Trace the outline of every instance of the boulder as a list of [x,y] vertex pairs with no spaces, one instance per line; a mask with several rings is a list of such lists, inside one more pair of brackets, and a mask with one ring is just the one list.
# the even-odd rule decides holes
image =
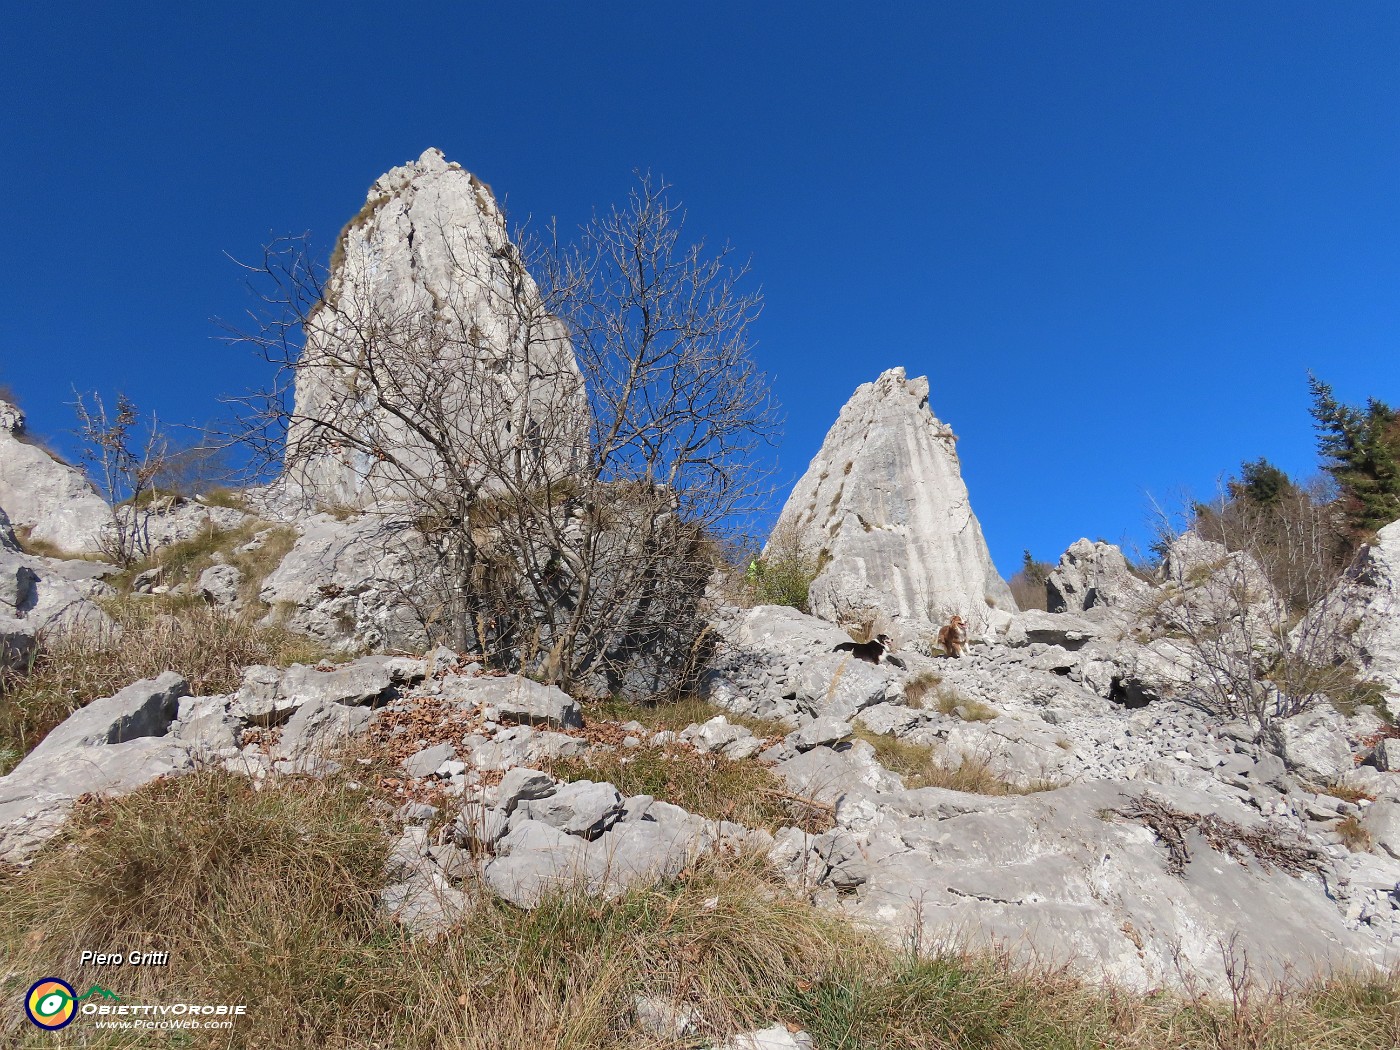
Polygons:
[[363,706],[351,706],[320,697],[301,705],[286,723],[278,743],[278,752],[286,758],[295,758],[333,751],[368,728],[371,712]]
[[1152,586],[1134,575],[1119,547],[1102,541],[1094,542],[1082,537],[1067,549],[1046,580],[1047,608],[1050,613],[1078,613],[1102,607],[1133,609],[1151,592]]
[[762,748],[764,742],[743,726],[729,723],[725,716],[720,715],[702,724],[689,726],[680,734],[680,739],[702,751],[719,753],[727,758],[738,760],[751,757]]
[[500,718],[528,725],[545,725],[562,728],[581,727],[583,723],[579,703],[556,686],[546,686],[519,675],[499,676],[450,676],[442,681],[443,695],[450,698],[496,709]]
[[802,728],[791,733],[785,738],[785,742],[799,752],[804,752],[820,746],[834,744],[848,737],[853,730],[850,722],[826,716],[815,719]]
[[444,874],[435,870],[429,870],[405,882],[388,887],[379,894],[386,910],[414,936],[431,940],[441,936],[462,920],[468,912],[469,900],[461,891],[454,888]]
[[422,680],[426,672],[423,661],[399,657],[367,656],[341,666],[326,670],[299,664],[281,670],[263,665],[253,665],[245,669],[234,710],[241,719],[263,725],[280,725],[302,706],[317,700],[354,706],[386,701],[399,695],[399,690]]
[[169,730],[173,736],[188,746],[194,755],[207,755],[239,747],[241,724],[227,712],[232,698],[223,696],[203,697],[187,697],[180,698],[178,706],[178,717]]
[[815,1050],[816,1044],[810,1035],[804,1031],[791,1032],[784,1024],[775,1024],[767,1028],[739,1034],[718,1045],[715,1050]]
[[456,752],[451,744],[441,743],[423,749],[404,759],[403,766],[409,776],[419,778],[430,777],[443,763],[455,758]]
[[1017,607],[1008,587],[995,570],[961,475],[954,432],[930,412],[928,379],[907,379],[903,368],[894,368],[858,388],[844,407],[803,477],[797,482],[780,515],[775,532],[794,535],[799,545],[814,554],[822,566],[809,591],[813,613],[836,623],[857,609],[879,611],[906,635],[926,633],[957,612],[977,631],[989,622],[992,608],[1013,612]]
[[110,697],[93,701],[77,711],[47,735],[30,753],[25,762],[38,761],[62,751],[102,744],[118,744],[141,737],[163,736],[178,714],[179,700],[189,693],[188,681],[175,672],[166,672],[156,679],[138,681]]
[[848,653],[828,653],[813,658],[803,665],[796,685],[796,696],[800,708],[814,717],[828,717],[847,721],[857,712],[885,700],[890,679],[878,667],[855,658]]
[[1344,719],[1327,705],[1312,711],[1276,723],[1271,729],[1271,741],[1280,757],[1304,779],[1317,784],[1326,784],[1352,771],[1355,765],[1351,748],[1344,730]]
[[1016,614],[1006,631],[1006,644],[1013,646],[1040,644],[1058,646],[1068,651],[1078,650],[1102,633],[1099,627],[1082,618],[1064,613],[1050,613],[1037,610],[1028,610]]
[[524,767],[517,767],[508,771],[496,787],[494,797],[496,806],[507,814],[513,813],[517,806],[522,803],[546,798],[554,793],[558,787],[557,782],[546,773]]
[[483,877],[488,887],[499,896],[521,907],[533,908],[546,893],[568,888],[571,883],[586,877],[588,845],[584,839],[571,835],[540,821],[528,819],[512,819],[509,833],[496,844],[497,855],[483,868]]
[[1377,769],[1383,772],[1393,772],[1400,773],[1400,739],[1392,738],[1383,738],[1376,744],[1374,752],[1374,762]]
[[430,641],[424,625],[439,600],[420,533],[415,530],[413,511],[396,512],[383,506],[375,513],[357,514],[343,520],[328,514],[317,514],[298,522],[299,536],[291,550],[263,583],[259,598],[273,610],[266,621],[269,625],[280,624],[341,651],[392,648],[421,651]]
[[234,565],[225,564],[211,566],[202,572],[196,584],[196,590],[209,603],[216,606],[234,606],[239,600],[239,590],[243,580],[242,572]]
[[1370,836],[1374,850],[1400,861],[1400,802],[1382,799],[1375,802],[1366,809],[1363,821],[1363,827]]
[[584,780],[560,785],[555,791],[543,798],[526,802],[524,806],[528,818],[558,829],[566,834],[591,840],[599,837],[621,818],[623,810],[622,797],[613,785]]
[[1373,542],[1359,552],[1338,587],[1338,593],[1327,597],[1321,604],[1321,615],[1335,614],[1333,610],[1342,609],[1358,624],[1348,640],[1346,655],[1355,662],[1364,678],[1378,683],[1385,689],[1385,703],[1391,715],[1400,717],[1400,520],[1379,529]]
[[112,521],[112,510],[79,470],[61,462],[27,437],[23,412],[13,405],[0,399],[0,504],[12,525],[29,529],[31,540],[46,542],[71,553],[100,551],[102,538]]
[[168,733],[189,686],[181,676],[168,672],[156,679],[137,682],[111,697],[89,703],[49,733],[8,776],[0,778],[0,861],[18,864],[26,861],[61,829],[77,798],[89,794],[126,794],[159,777],[189,771],[193,766],[188,746]]
[[115,567],[98,562],[46,558],[22,553],[16,545],[0,545],[0,659],[18,666],[34,648],[36,636],[45,631],[111,631],[115,624],[93,599],[112,593],[111,588],[101,580],[103,576],[116,571]]

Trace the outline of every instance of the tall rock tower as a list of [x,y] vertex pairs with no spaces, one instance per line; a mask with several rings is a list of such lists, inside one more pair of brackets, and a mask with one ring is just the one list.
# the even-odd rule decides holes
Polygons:
[[1008,585],[997,574],[962,480],[953,431],[928,408],[928,378],[907,379],[903,368],[895,368],[860,386],[842,410],[813,461],[790,495],[774,531],[792,529],[804,548],[817,554],[821,570],[810,591],[813,613],[834,622],[852,608],[879,609],[902,634],[925,632],[956,612],[975,628],[984,627],[994,610],[1017,610]]
[[[285,480],[290,491],[313,503],[362,505],[410,496],[415,488],[435,484],[473,464],[500,463],[523,455],[567,473],[586,440],[588,414],[582,380],[564,327],[546,312],[537,288],[507,234],[504,218],[488,186],[432,148],[416,161],[391,170],[373,183],[364,206],[339,235],[323,297],[305,325],[305,346],[297,367],[293,418],[288,435]],[[443,471],[443,456],[451,452],[452,471]]]

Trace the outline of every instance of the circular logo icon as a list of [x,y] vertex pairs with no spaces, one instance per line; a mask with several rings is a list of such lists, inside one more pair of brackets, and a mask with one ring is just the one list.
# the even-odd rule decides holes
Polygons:
[[26,1000],[26,1012],[28,1017],[36,1026],[48,1030],[62,1029],[73,1020],[76,1012],[75,990],[66,982],[57,978],[49,977],[40,980],[30,987]]

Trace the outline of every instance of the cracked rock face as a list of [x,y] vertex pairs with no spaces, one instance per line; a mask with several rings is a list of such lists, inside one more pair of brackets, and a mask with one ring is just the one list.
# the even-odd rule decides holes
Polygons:
[[[587,408],[573,352],[562,326],[544,311],[537,288],[508,237],[503,216],[488,186],[432,148],[416,161],[391,170],[372,184],[365,205],[340,234],[323,300],[307,326],[307,344],[297,372],[294,419],[288,441],[288,488],[309,503],[363,505],[398,496],[440,473],[440,460],[425,437],[377,403],[370,372],[393,377],[387,400],[417,412],[420,405],[433,406],[462,431],[452,444],[470,458],[509,455],[522,449],[565,471],[571,463],[580,420],[586,435]],[[348,442],[329,433],[328,426],[355,437]]]
[[780,516],[778,529],[795,529],[804,547],[818,554],[822,569],[811,587],[811,609],[825,620],[840,620],[851,607],[877,609],[904,632],[924,633],[956,612],[977,630],[989,623],[995,610],[1016,611],[1014,599],[995,569],[961,476],[954,433],[929,410],[927,378],[907,379],[902,368],[894,368],[859,388],[842,410],[804,476],[797,483]]
[[1386,691],[1386,706],[1392,715],[1400,714],[1400,521],[1396,521],[1379,530],[1374,541],[1360,552],[1355,562],[1338,586],[1350,594],[1343,604],[1356,609],[1359,624],[1350,641],[1353,651],[1349,654],[1357,663],[1365,678],[1379,683]]
[[90,552],[99,550],[102,532],[112,521],[111,509],[79,470],[58,461],[42,448],[25,440],[24,414],[16,407],[0,399],[0,506],[14,527],[29,527],[31,539],[49,542],[69,552]]

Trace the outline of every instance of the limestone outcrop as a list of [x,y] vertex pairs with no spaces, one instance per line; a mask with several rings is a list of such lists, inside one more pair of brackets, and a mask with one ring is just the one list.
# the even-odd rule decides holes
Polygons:
[[1130,611],[1142,603],[1151,586],[1134,575],[1119,547],[1101,541],[1095,542],[1082,538],[1069,547],[1047,579],[1047,608],[1052,613],[1081,613],[1096,608],[1126,608]]
[[48,543],[70,553],[99,551],[102,533],[112,520],[111,509],[80,471],[55,459],[41,447],[26,440],[24,413],[14,405],[0,399],[0,504],[13,526],[28,529],[31,539]]
[[961,475],[953,431],[930,411],[928,378],[907,379],[903,368],[894,368],[856,389],[781,512],[776,531],[794,530],[799,544],[816,555],[822,568],[811,588],[810,608],[825,620],[841,620],[854,608],[878,609],[903,633],[920,634],[956,613],[978,630],[990,622],[994,610],[1016,611],[1015,601],[993,564]]
[[310,503],[364,505],[413,493],[441,479],[444,437],[459,460],[452,469],[519,454],[541,458],[546,466],[566,472],[588,427],[582,383],[565,329],[545,311],[537,288],[508,237],[504,217],[487,185],[431,148],[416,161],[390,170],[371,186],[365,205],[340,234],[323,299],[306,325],[306,346],[297,368],[294,415],[289,433],[286,469],[288,488]]
[[1365,678],[1377,682],[1385,689],[1387,706],[1392,715],[1400,715],[1400,520],[1379,529],[1373,542],[1361,550],[1339,586],[1344,593],[1340,602],[1323,602],[1324,608],[1340,607],[1357,616],[1357,628],[1350,638],[1351,652],[1345,654],[1354,660]]

